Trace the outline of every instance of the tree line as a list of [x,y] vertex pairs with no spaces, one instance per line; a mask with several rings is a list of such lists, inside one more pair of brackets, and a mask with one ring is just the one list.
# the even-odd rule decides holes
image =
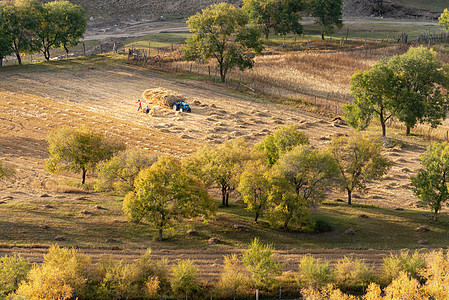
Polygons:
[[21,55],[26,53],[30,54],[42,52],[46,60],[50,60],[50,50],[56,48],[64,49],[68,55],[68,48],[77,45],[84,34],[87,24],[84,10],[79,6],[65,0],[58,0],[46,3],[36,0],[20,0],[22,1],[4,2],[0,2],[0,67],[3,60],[6,56],[14,54],[17,58],[18,63],[21,64]]
[[192,260],[180,260],[170,268],[166,259],[155,260],[149,249],[133,262],[127,262],[104,256],[94,263],[91,257],[74,248],[70,249],[51,246],[45,255],[42,264],[32,264],[21,256],[16,254],[0,258],[0,296],[6,299],[165,299],[168,295],[169,299],[247,299],[253,297],[257,289],[264,298],[295,298],[301,295],[301,299],[376,300],[411,299],[420,300],[428,299],[443,300],[447,299],[449,279],[449,256],[443,249],[426,252],[402,251],[385,257],[380,270],[376,271],[365,260],[347,256],[338,260],[331,266],[329,261],[321,260],[307,254],[298,260],[296,272],[283,272],[283,266],[276,256],[272,245],[264,245],[256,237],[241,255],[231,254],[223,258],[224,263],[217,282],[213,283],[202,282],[198,276],[199,270]]
[[242,8],[237,8],[230,4],[222,3],[213,5],[192,16],[188,19],[187,24],[192,34],[186,41],[186,45],[183,50],[185,60],[205,61],[212,59],[217,63],[222,82],[226,82],[226,74],[234,68],[246,69],[253,67],[255,54],[260,54],[264,47],[261,38],[263,34],[267,40],[271,32],[284,37],[288,33],[302,34],[303,28],[300,22],[302,13],[315,17],[321,29],[321,35],[332,33],[335,26],[342,27],[342,0],[244,0]]

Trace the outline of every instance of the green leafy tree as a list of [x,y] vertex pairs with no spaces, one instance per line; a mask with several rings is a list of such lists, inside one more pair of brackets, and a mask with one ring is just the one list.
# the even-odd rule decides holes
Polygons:
[[362,130],[367,127],[373,115],[377,115],[382,127],[382,135],[386,135],[386,121],[394,115],[408,127],[406,133],[409,134],[411,128],[418,123],[430,123],[432,127],[437,127],[445,117],[448,110],[448,99],[447,88],[449,84],[447,73],[447,68],[443,68],[434,51],[421,47],[408,49],[406,54],[392,57],[389,61],[380,61],[372,68],[364,72],[356,72],[351,79],[351,92],[355,97],[353,104],[344,106],[345,117],[350,125]]
[[102,161],[97,165],[97,175],[98,179],[96,184],[96,188],[101,191],[109,191],[114,190],[123,193],[127,193],[133,189],[134,181],[140,171],[150,166],[157,160],[156,156],[141,150],[133,149],[129,149],[124,151],[119,152],[108,160]]
[[265,287],[274,281],[274,276],[281,274],[282,268],[281,264],[273,256],[273,250],[274,250],[272,245],[262,245],[258,238],[254,238],[250,245],[248,250],[243,254],[242,259],[243,264],[251,273],[256,287],[261,288]]
[[341,189],[347,191],[349,206],[352,202],[351,194],[355,190],[364,190],[368,181],[378,179],[385,175],[391,166],[391,162],[387,158],[382,155],[382,144],[381,139],[359,134],[355,134],[350,136],[344,136],[333,138],[331,143],[328,149],[337,162],[340,175],[340,179],[337,183]]
[[392,112],[394,107],[392,99],[394,82],[395,80],[394,74],[385,61],[379,61],[369,70],[362,72],[355,72],[351,79],[351,92],[355,98],[351,104],[343,106],[344,115],[346,120],[351,126],[360,130],[366,129],[372,119],[373,115],[377,116],[382,128],[382,136],[386,136],[386,123],[392,116]]
[[449,143],[446,142],[442,143],[435,142],[428,147],[425,153],[421,155],[420,159],[423,169],[419,170],[416,176],[411,176],[411,182],[414,187],[414,193],[420,200],[420,204],[431,208],[434,213],[433,220],[437,221],[437,216],[442,206],[449,198],[448,184],[449,182]]
[[40,25],[43,11],[43,6],[41,2],[37,0],[19,0],[14,3],[14,5],[7,5],[7,10],[5,19],[8,27],[8,31],[13,39],[12,44],[13,51],[17,58],[19,64],[21,64],[21,57],[22,53],[32,53],[39,52],[40,48],[36,34]]
[[254,62],[253,57],[254,53],[261,53],[263,46],[260,38],[261,34],[259,29],[252,26],[248,26],[248,18],[246,14],[232,5],[225,3],[221,3],[213,5],[190,17],[187,22],[189,28],[192,35],[186,41],[186,45],[184,48],[184,57],[188,60],[206,60],[213,58],[217,63],[219,69],[222,82],[225,82],[227,73],[235,67],[237,67],[242,70],[253,67]]
[[226,142],[218,146],[206,146],[199,149],[185,161],[186,168],[204,180],[207,186],[216,184],[221,188],[222,200],[222,205],[227,207],[229,204],[229,198],[230,194],[237,186],[239,182],[239,178],[243,170],[244,164],[246,161],[257,158],[257,155],[251,152],[251,147],[242,139]]
[[255,213],[255,217],[254,222],[257,222],[259,217],[262,213],[266,205],[271,188],[271,184],[268,165],[261,160],[255,160],[247,163],[242,174],[241,173],[238,190],[242,196],[243,200],[247,205],[246,209]]
[[443,12],[439,18],[439,24],[443,26],[447,30],[449,30],[449,12],[447,8],[443,10]]
[[326,197],[326,192],[333,181],[338,175],[338,167],[336,161],[328,152],[321,150],[315,150],[306,145],[300,145],[283,155],[273,168],[275,169],[272,176],[272,188],[269,199],[268,211],[272,223],[281,222],[284,230],[288,230],[290,223],[301,224],[302,218],[308,211],[310,207],[320,203]]
[[159,231],[159,240],[162,241],[162,233],[164,229],[175,221],[185,217],[195,217],[201,215],[207,219],[215,212],[215,205],[208,193],[207,189],[202,181],[189,173],[182,167],[181,162],[174,158],[169,156],[160,156],[158,161],[148,168],[141,171],[135,181],[134,186],[134,191],[127,194],[123,203],[123,210],[134,222],[144,221]]
[[2,67],[3,61],[4,58],[9,55],[13,53],[13,47],[12,49],[13,42],[13,38],[10,32],[8,16],[9,15],[9,11],[12,7],[5,5],[7,4],[0,3],[0,21],[1,19],[0,26],[0,67]]
[[322,40],[324,40],[324,34],[330,34],[334,32],[334,25],[341,29],[342,23],[342,10],[343,0],[307,0],[307,4],[308,10],[313,17],[317,18],[317,22],[320,26],[322,28],[321,32]]
[[78,128],[62,127],[48,134],[47,140],[49,145],[50,158],[46,161],[46,167],[49,172],[58,172],[67,171],[82,172],[82,184],[85,184],[86,172],[95,170],[98,163],[111,157],[119,151],[124,150],[125,146],[123,143],[108,139],[101,133],[85,128]]
[[270,166],[274,165],[281,155],[293,149],[295,146],[309,144],[308,137],[304,133],[299,131],[297,125],[284,125],[275,129],[272,134],[266,136],[260,143],[255,146],[255,149],[265,154],[269,165]]
[[395,80],[394,92],[392,95],[394,115],[406,125],[406,134],[410,134],[410,128],[412,128],[418,123],[430,123],[433,128],[441,124],[441,120],[445,119],[448,109],[448,98],[446,90],[449,86],[448,75],[443,68],[442,63],[438,60],[436,51],[422,47],[412,47],[404,54],[395,56],[390,59],[388,63],[389,68],[394,72]]
[[44,3],[43,8],[42,19],[39,27],[37,31],[37,37],[41,45],[41,49],[47,62],[50,58],[50,49],[56,47],[64,47],[64,48],[68,54],[68,46],[76,46],[81,38],[83,37],[86,27],[86,22],[84,10],[79,6],[73,4],[65,0],[58,0],[46,3]]
[[285,35],[290,32],[297,34],[301,34],[303,29],[299,21],[301,18],[300,11],[302,7],[302,0],[243,0],[243,9],[249,16],[250,23],[261,26],[266,39],[267,39],[272,28],[276,34]]

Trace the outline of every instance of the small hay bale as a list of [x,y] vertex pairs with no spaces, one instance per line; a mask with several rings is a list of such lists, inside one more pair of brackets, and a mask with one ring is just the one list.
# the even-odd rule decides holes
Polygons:
[[149,89],[144,91],[142,95],[143,98],[147,101],[151,103],[159,105],[165,107],[169,107],[171,108],[173,106],[174,102],[181,101],[185,101],[186,99],[185,97],[180,94],[170,90],[161,88],[157,88],[153,89]]
[[150,116],[155,117],[159,117],[163,116],[162,107],[159,105],[155,105],[157,106],[153,106],[149,113]]
[[355,231],[353,228],[348,228],[344,233],[348,235],[355,235],[356,232]]

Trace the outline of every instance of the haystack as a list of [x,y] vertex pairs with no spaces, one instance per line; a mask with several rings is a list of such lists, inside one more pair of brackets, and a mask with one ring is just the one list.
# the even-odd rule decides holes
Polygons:
[[144,91],[142,95],[143,98],[147,101],[151,103],[159,105],[165,107],[169,107],[171,108],[176,101],[185,101],[186,99],[185,97],[180,94],[170,90],[162,88],[157,88],[153,89],[149,89]]

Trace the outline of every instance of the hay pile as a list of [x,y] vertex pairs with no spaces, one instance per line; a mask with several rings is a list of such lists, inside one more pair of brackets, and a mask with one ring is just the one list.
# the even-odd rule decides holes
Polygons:
[[187,99],[183,96],[173,91],[167,89],[161,88],[157,88],[153,89],[149,89],[144,91],[142,95],[143,98],[147,101],[154,104],[159,105],[163,107],[172,107],[174,102],[177,101],[184,101]]
[[149,113],[150,116],[155,117],[161,117],[165,115],[161,106],[157,105],[155,106],[153,106]]

